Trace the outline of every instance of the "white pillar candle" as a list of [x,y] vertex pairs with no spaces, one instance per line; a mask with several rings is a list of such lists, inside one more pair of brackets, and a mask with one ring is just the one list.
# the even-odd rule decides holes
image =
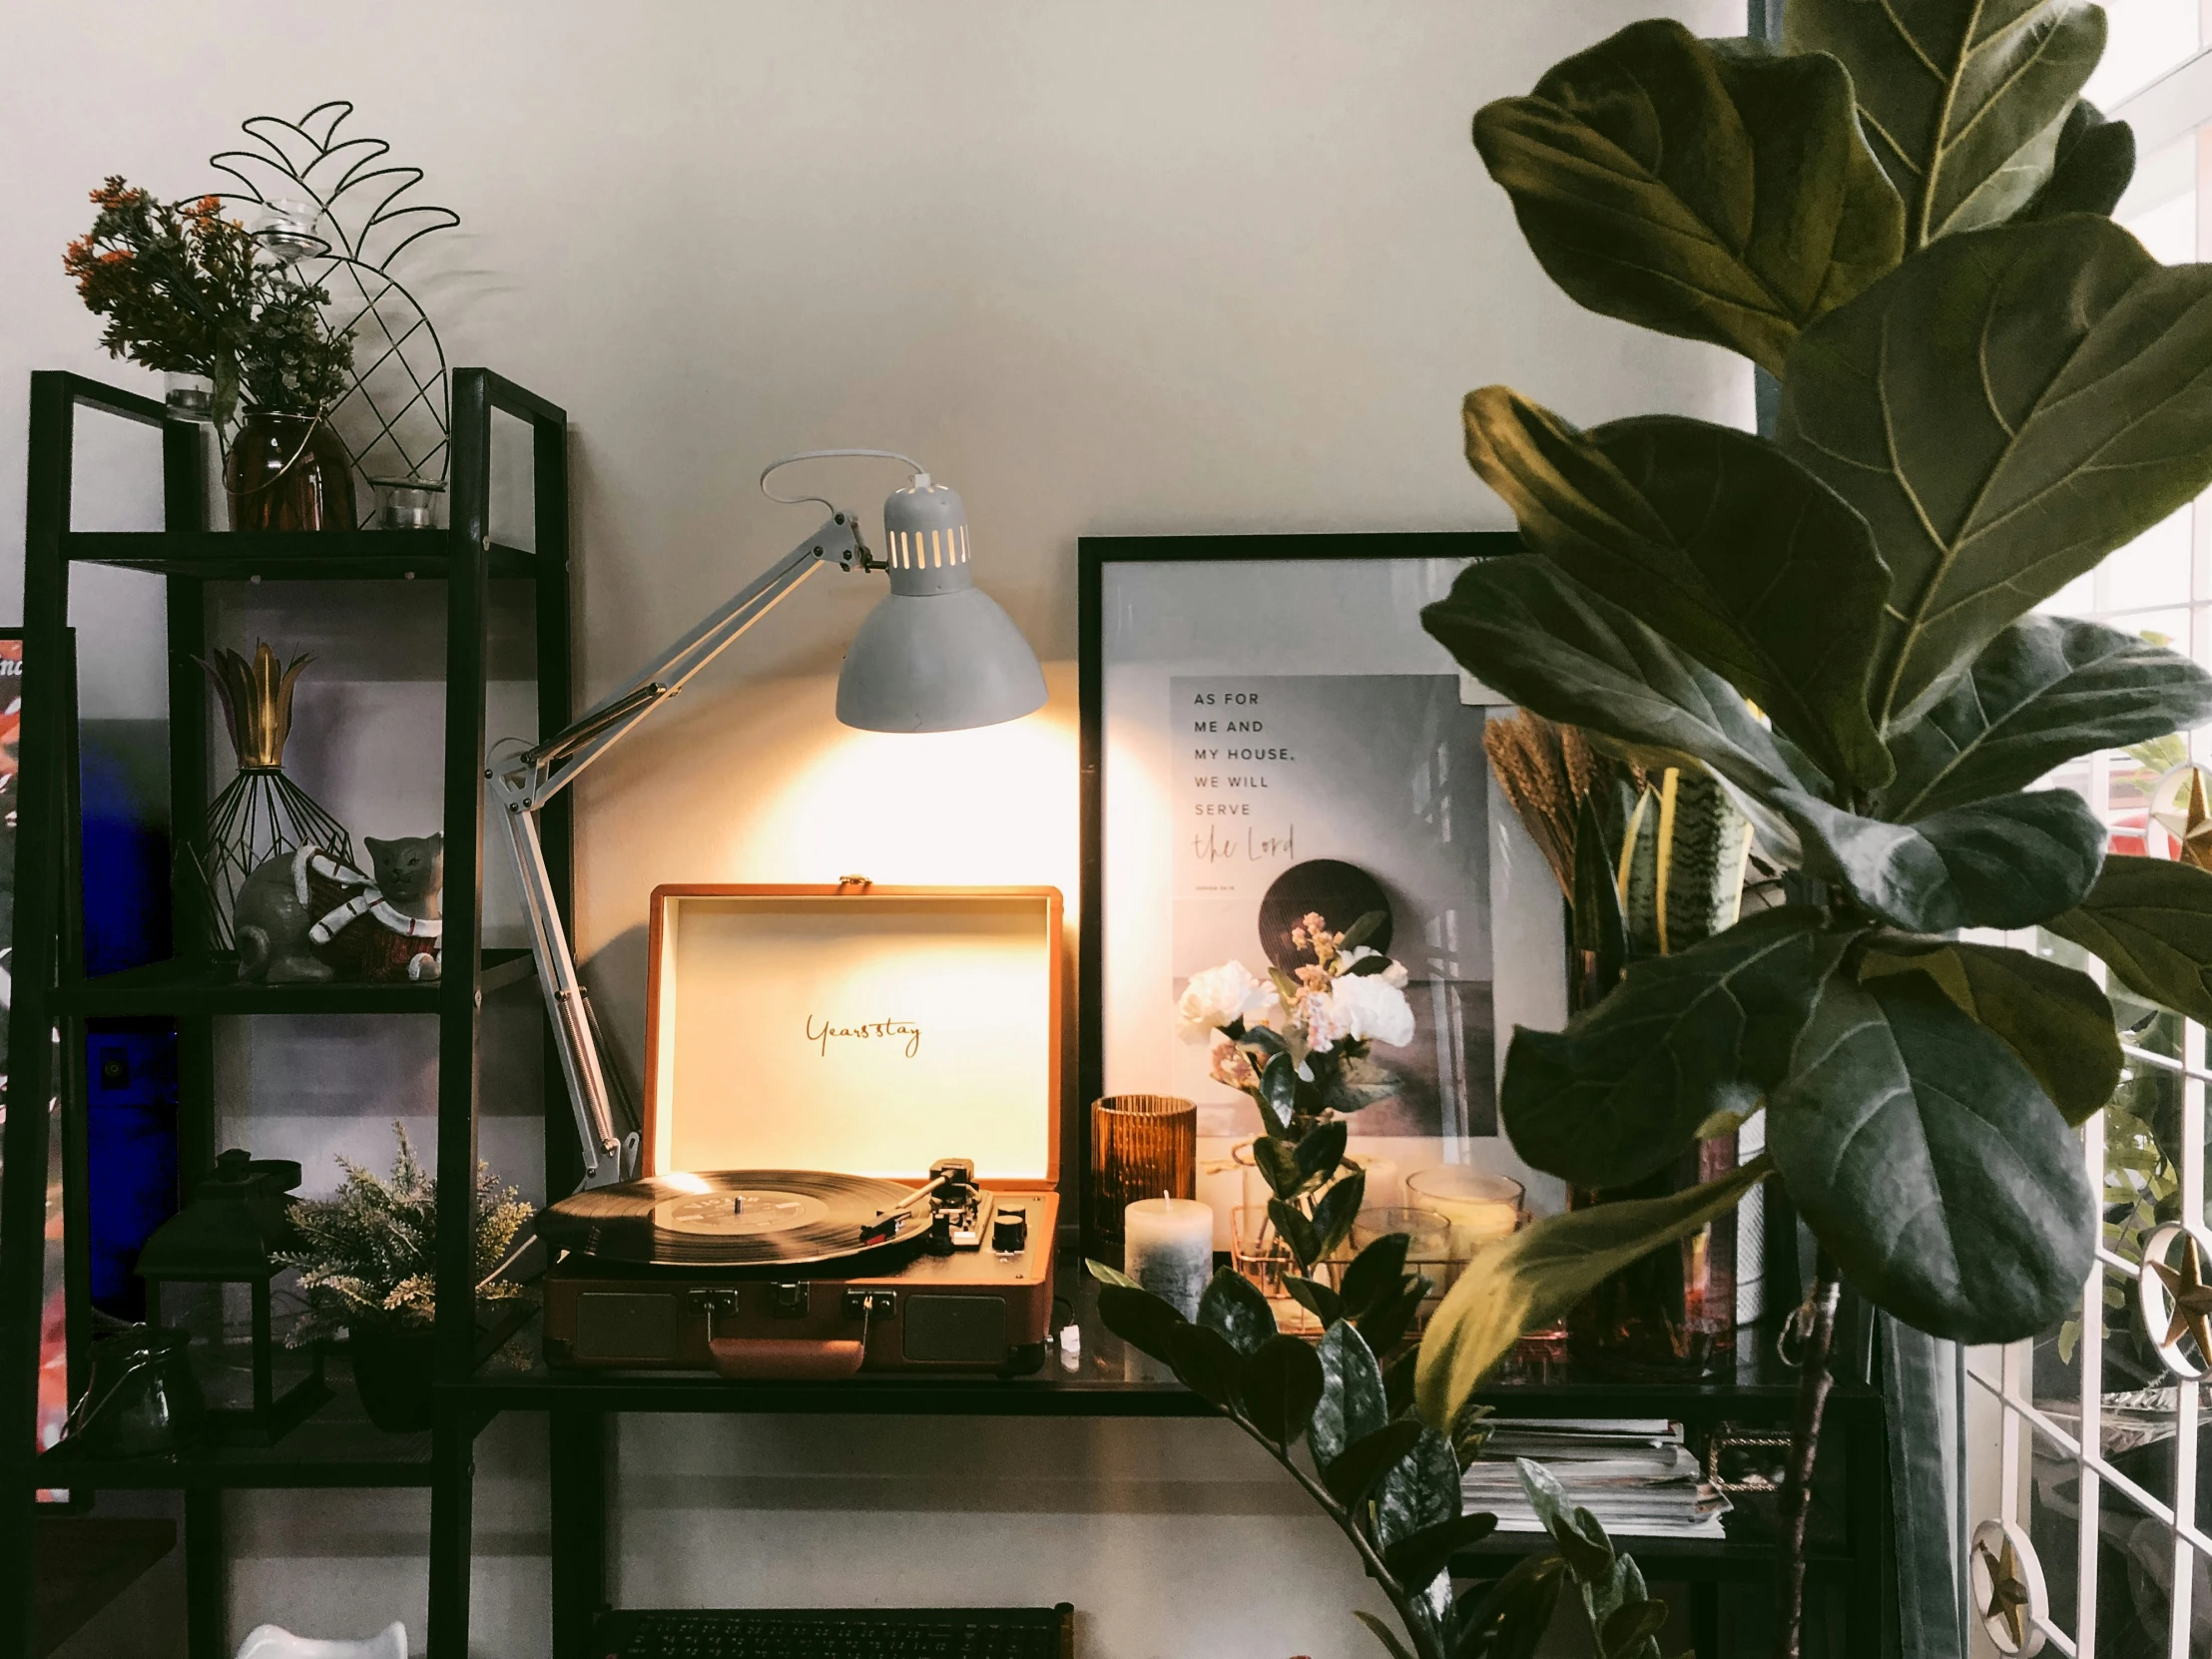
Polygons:
[[1134,1202],[1125,1209],[1125,1272],[1147,1290],[1163,1299],[1189,1319],[1196,1320],[1202,1291],[1213,1276],[1214,1220],[1212,1209],[1202,1202],[1162,1197]]
[[1408,1205],[1436,1213],[1449,1222],[1452,1259],[1465,1261],[1482,1245],[1511,1234],[1518,1228],[1522,1187],[1510,1178],[1487,1175],[1462,1166],[1442,1166],[1413,1173],[1404,1183]]

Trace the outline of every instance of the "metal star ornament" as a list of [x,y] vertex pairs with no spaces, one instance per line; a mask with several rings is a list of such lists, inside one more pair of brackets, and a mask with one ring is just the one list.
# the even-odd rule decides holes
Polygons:
[[2159,781],[2149,817],[2169,836],[2169,858],[2212,871],[2212,798],[2208,798],[2205,771],[2192,764],[2177,768]]
[[[2144,1242],[2138,1297],[2145,1330],[2167,1368],[2183,1380],[2201,1377],[2212,1360],[2212,1284],[2205,1273],[2212,1251],[2196,1230],[2179,1223],[2168,1223],[2154,1230]],[[2180,1345],[2184,1335],[2193,1340],[2197,1357],[2192,1365]]]
[[1992,1519],[1975,1528],[1970,1551],[1970,1582],[1976,1613],[1991,1643],[2003,1654],[2028,1659],[2043,1647],[2043,1621],[2047,1616],[2047,1597],[2040,1566],[2023,1532],[2011,1522]]

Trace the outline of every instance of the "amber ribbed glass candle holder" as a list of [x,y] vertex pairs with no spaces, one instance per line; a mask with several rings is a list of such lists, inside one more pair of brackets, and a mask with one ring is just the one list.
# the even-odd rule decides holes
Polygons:
[[1196,1199],[1196,1104],[1184,1098],[1129,1093],[1104,1097],[1091,1104],[1089,1195],[1091,1235],[1103,1245],[1118,1249],[1124,1240],[1124,1210],[1131,1202],[1162,1198]]

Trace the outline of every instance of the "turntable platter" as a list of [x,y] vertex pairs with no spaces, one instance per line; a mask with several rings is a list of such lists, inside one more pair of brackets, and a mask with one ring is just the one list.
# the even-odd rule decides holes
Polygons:
[[579,1192],[546,1209],[538,1227],[547,1244],[608,1261],[677,1266],[760,1267],[813,1264],[883,1252],[909,1255],[919,1246],[929,1218],[926,1206],[890,1241],[862,1244],[861,1228],[913,1197],[912,1189],[891,1182],[820,1171],[721,1171],[658,1177]]

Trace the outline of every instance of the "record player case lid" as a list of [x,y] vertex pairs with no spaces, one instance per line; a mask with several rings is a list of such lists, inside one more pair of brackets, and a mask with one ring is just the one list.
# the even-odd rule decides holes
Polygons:
[[981,1179],[1008,1191],[1057,1185],[1062,1003],[1062,896],[1054,888],[848,885],[661,885],[651,896],[643,1172],[794,1167],[915,1181],[940,1157],[972,1158]]

